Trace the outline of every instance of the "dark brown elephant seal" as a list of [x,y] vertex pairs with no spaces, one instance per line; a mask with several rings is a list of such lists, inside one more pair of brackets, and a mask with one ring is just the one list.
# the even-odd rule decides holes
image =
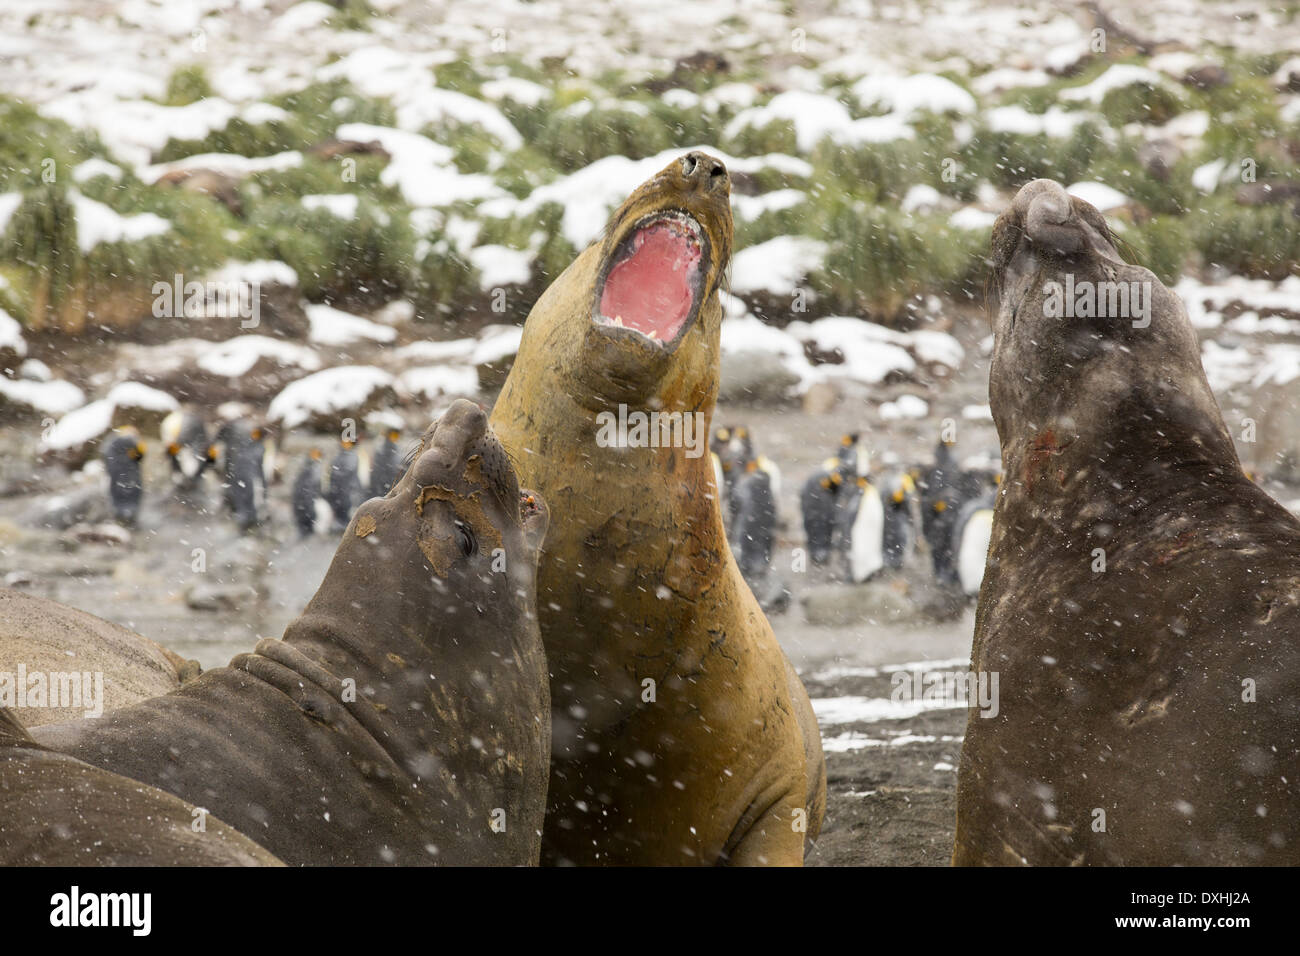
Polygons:
[[[543,862],[617,864],[797,864],[819,829],[825,800],[825,771],[818,730],[807,696],[740,573],[727,545],[707,443],[719,380],[720,283],[729,261],[733,235],[727,171],[720,161],[695,151],[672,163],[634,192],[613,217],[602,240],[587,248],[541,297],[527,319],[519,352],[491,419],[526,482],[543,491],[556,513],[540,563],[538,608],[551,674],[554,737]],[[611,422],[659,412],[659,441],[631,426],[623,441],[611,439]]]
[[[1052,181],[1027,184],[993,229],[993,256],[1000,293],[989,398],[1002,445],[1003,474],[977,613],[973,658],[975,671],[999,673],[1000,705],[993,719],[971,712],[959,773],[954,864],[1094,864],[1143,865],[1300,864],[1300,523],[1245,477],[1201,365],[1199,344],[1182,305],[1147,269],[1122,261],[1102,215]],[[1078,301],[1074,318],[1055,316],[1067,280],[1078,294],[1104,292],[1099,310]],[[1099,283],[1139,283],[1124,310],[1116,287]]]
[[36,738],[46,745],[200,805],[290,864],[527,864],[537,862],[545,796],[550,717],[546,670],[533,604],[537,554],[548,518],[538,496],[520,491],[514,471],[477,405],[461,400],[427,431],[412,465],[387,497],[366,502],[352,519],[321,587],[281,640],[269,640],[166,696],[149,700],[103,718],[37,728]]
[[283,864],[260,846],[212,816],[171,795],[38,745],[8,710],[0,709],[0,866],[278,866]]
[[[79,719],[91,712],[106,713],[179,688],[183,678],[198,673],[197,663],[185,661],[139,634],[80,610],[10,589],[0,589],[0,706],[10,707],[19,721],[28,728],[47,723]],[[103,696],[94,693],[95,681],[88,681],[86,687],[96,699],[62,707],[51,700],[49,675],[72,674],[101,675],[98,683]],[[46,690],[39,698],[34,692],[43,681]],[[20,696],[18,684],[28,685]]]

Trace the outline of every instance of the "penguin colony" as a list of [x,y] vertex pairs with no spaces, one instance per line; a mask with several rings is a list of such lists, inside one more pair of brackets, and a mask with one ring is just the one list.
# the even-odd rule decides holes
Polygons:
[[[213,428],[197,413],[182,409],[169,415],[160,423],[158,439],[168,463],[172,493],[183,500],[202,494],[210,474],[216,476],[223,508],[240,531],[248,531],[264,523],[267,517],[267,491],[275,481],[277,449],[269,427],[243,417],[224,421]],[[324,449],[315,445],[304,455],[290,485],[290,502],[295,525],[302,536],[339,533],[346,527],[357,507],[368,498],[386,496],[406,469],[400,428],[387,426],[369,449],[362,447],[354,435],[341,437],[327,464]],[[116,428],[103,442],[101,454],[107,477],[107,490],[112,517],[125,527],[136,527],[145,490],[143,464],[149,445],[135,427]]]
[[[805,544],[798,557],[827,580],[860,583],[913,564],[925,568],[940,587],[972,598],[978,593],[988,549],[995,493],[1000,477],[995,470],[978,461],[959,461],[953,441],[938,441],[932,463],[907,466],[887,458],[874,459],[859,433],[849,433],[801,486],[799,497]],[[748,426],[727,424],[715,429],[710,448],[729,541],[745,577],[767,612],[779,611],[788,605],[790,594],[773,559],[773,541],[783,524],[777,506],[781,485],[780,467],[757,450],[754,434]]]

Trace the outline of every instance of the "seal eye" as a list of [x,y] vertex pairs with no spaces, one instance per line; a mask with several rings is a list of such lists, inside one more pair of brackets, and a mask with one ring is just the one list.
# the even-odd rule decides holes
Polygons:
[[476,550],[476,541],[473,534],[463,522],[457,521],[455,525],[457,541],[459,547],[463,555],[468,558],[474,554]]

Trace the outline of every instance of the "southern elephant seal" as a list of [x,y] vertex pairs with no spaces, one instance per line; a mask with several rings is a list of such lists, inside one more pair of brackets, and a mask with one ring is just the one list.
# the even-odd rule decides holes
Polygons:
[[691,151],[638,188],[613,216],[603,238],[586,249],[538,300],[527,320],[517,358],[493,412],[492,423],[526,482],[544,492],[556,515],[540,562],[538,607],[551,675],[554,733],[543,861],[628,864],[737,863],[798,864],[820,825],[825,800],[825,771],[818,730],[805,690],[782,651],[728,549],[707,442],[718,387],[721,310],[718,291],[733,244],[728,172],[719,160]]
[[0,709],[0,866],[278,866],[283,864],[260,846],[212,816],[171,795],[37,744],[7,709]]
[[1102,215],[1052,181],[1038,180],[1024,187],[993,229],[993,257],[1000,294],[990,378],[991,406],[1001,443],[1003,472],[977,612],[973,670],[999,676],[1000,700],[995,717],[971,712],[959,771],[954,864],[1102,864],[1141,865],[1300,864],[1300,523],[1246,477],[1202,368],[1199,344],[1181,302],[1146,269],[1123,261]]
[[545,802],[550,709],[544,656],[533,605],[537,554],[548,520],[540,497],[523,492],[480,407],[460,400],[426,432],[412,465],[386,498],[370,500],[355,513],[318,591],[281,640],[262,640],[254,650],[170,693],[99,719],[39,727],[37,741],[205,808],[289,864],[536,864]]

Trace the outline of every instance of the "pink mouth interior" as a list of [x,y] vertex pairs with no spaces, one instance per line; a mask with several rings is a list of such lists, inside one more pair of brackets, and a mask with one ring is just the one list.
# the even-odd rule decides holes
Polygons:
[[600,302],[600,313],[608,322],[634,329],[663,343],[673,340],[691,313],[694,294],[693,281],[699,270],[702,253],[700,240],[685,226],[670,220],[662,220],[640,229],[632,240],[630,254],[615,264],[607,275]]

